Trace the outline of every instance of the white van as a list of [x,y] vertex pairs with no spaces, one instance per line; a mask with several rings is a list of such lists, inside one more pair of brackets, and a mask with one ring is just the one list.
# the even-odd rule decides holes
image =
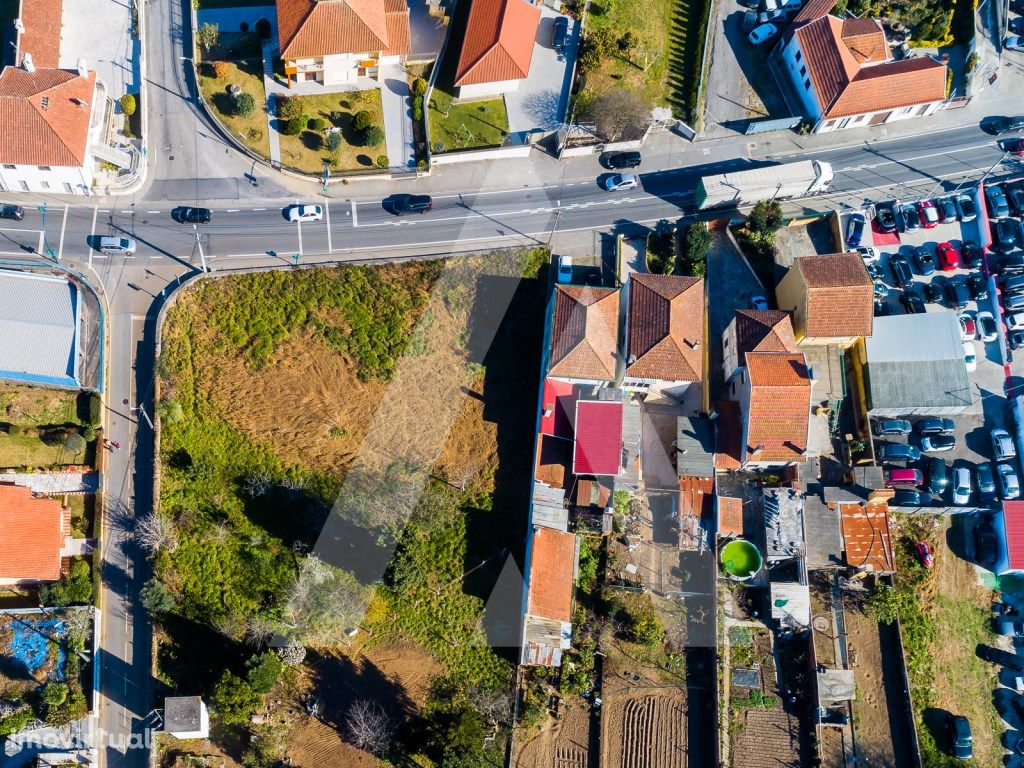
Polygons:
[[131,256],[135,254],[136,248],[136,243],[133,239],[129,238],[109,237],[105,236],[100,238],[98,250],[101,253],[109,255],[122,255]]

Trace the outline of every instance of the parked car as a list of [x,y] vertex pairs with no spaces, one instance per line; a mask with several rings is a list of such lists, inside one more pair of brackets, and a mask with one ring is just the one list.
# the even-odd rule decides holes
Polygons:
[[917,434],[922,436],[942,434],[949,434],[955,431],[955,424],[952,419],[943,417],[925,417],[914,423],[914,430]]
[[885,274],[881,266],[878,262],[866,262],[865,265],[866,271],[873,280],[879,280],[884,278]]
[[1006,190],[1006,194],[1009,201],[1012,213],[1019,217],[1024,216],[1024,188],[1020,183],[1007,186]]
[[874,247],[870,246],[862,246],[857,246],[855,250],[862,258],[865,264],[877,263],[880,259],[880,255]]
[[934,273],[936,268],[934,256],[925,247],[919,247],[914,249],[911,257],[917,269],[922,276],[928,276]]
[[966,506],[970,504],[972,489],[971,474],[969,468],[960,466],[962,467],[955,467],[952,474],[952,500],[954,505],[959,506]]
[[765,311],[769,309],[769,305],[767,299],[762,295],[753,295],[750,300],[751,308],[760,311]]
[[1013,294],[1024,292],[1024,273],[1017,274],[1011,273],[1004,277],[1000,277],[999,282],[1000,287],[1004,293]]
[[910,232],[918,230],[921,225],[921,220],[916,206],[912,203],[908,203],[901,206],[901,211],[903,222],[904,231]]
[[914,283],[909,283],[898,298],[906,313],[910,314],[926,312],[924,301],[921,294]]
[[924,484],[924,477],[920,470],[909,468],[907,469],[893,469],[885,470],[884,475],[884,481],[885,487],[892,488],[900,487],[907,488],[915,488]]
[[934,280],[924,285],[924,292],[926,300],[933,303],[941,303],[944,294],[942,284],[939,282]]
[[1005,320],[1008,329],[1014,331],[1019,331],[1024,330],[1024,313],[1015,313],[1006,316]]
[[854,213],[849,216],[846,229],[846,244],[850,247],[855,248],[860,245],[862,239],[866,221],[865,216],[859,213]]
[[917,447],[902,443],[879,443],[877,447],[877,456],[880,461],[895,461],[912,462],[919,461],[921,457],[921,452]]
[[1019,35],[1009,35],[1003,39],[1003,47],[1008,50],[1019,52],[1024,52],[1024,39]]
[[172,219],[180,223],[193,224],[202,224],[209,223],[212,219],[212,212],[206,208],[180,206],[172,210]]
[[1007,216],[1009,213],[1009,207],[1008,202],[1000,186],[994,184],[990,185],[986,185],[984,191],[990,217],[995,218]]
[[900,254],[893,254],[889,259],[889,264],[893,274],[895,283],[899,287],[904,287],[912,281],[912,273],[909,262],[906,257]]
[[557,278],[557,282],[567,284],[572,282],[573,272],[573,261],[571,256],[566,255],[558,256]]
[[911,506],[918,507],[930,505],[930,499],[924,494],[917,490],[906,488],[896,488],[890,502],[894,506]]
[[996,461],[1002,461],[1014,458],[1016,457],[1016,448],[1012,439],[1007,430],[1000,428],[991,429],[990,438],[994,455]]
[[988,281],[980,272],[974,272],[967,277],[967,286],[972,299],[976,301],[982,301],[988,299]]
[[603,181],[603,188],[607,191],[622,191],[634,189],[639,185],[639,177],[634,174],[611,174]]
[[1007,338],[1007,343],[1012,351],[1024,347],[1024,332],[1017,331],[1008,333]]
[[998,337],[998,331],[995,319],[991,312],[985,311],[977,312],[976,321],[980,338],[986,343],[996,341]]
[[998,249],[1004,251],[1010,251],[1021,245],[1020,225],[1017,220],[1009,218],[999,218],[992,223],[992,229],[993,245]]
[[950,736],[952,756],[959,759],[971,759],[973,755],[973,740],[970,723],[966,717],[949,713],[947,723],[947,729]]
[[998,463],[996,466],[996,475],[999,485],[1001,498],[1005,500],[1017,499],[1020,495],[1020,486],[1018,477],[1014,469],[1009,465],[1005,463]]
[[954,198],[957,208],[960,221],[966,223],[973,221],[977,215],[977,210],[974,199],[969,193],[960,193]]
[[21,221],[24,217],[24,210],[21,206],[9,204],[7,205],[0,205],[0,218]]
[[923,453],[934,453],[950,451],[954,449],[956,445],[956,438],[952,435],[936,435],[922,437],[920,441],[920,448]]
[[875,280],[877,281],[873,281],[873,296],[876,301],[886,299],[890,292],[888,287],[885,283]]
[[385,207],[389,207],[394,214],[400,216],[413,213],[418,214],[425,214],[432,210],[432,199],[429,195],[399,194],[390,197],[385,203]]
[[992,464],[985,462],[976,465],[975,470],[978,493],[981,500],[985,502],[990,502],[995,500],[996,496],[996,487]]
[[569,40],[569,21],[567,17],[559,15],[554,21],[552,35],[552,48],[558,54],[564,54]]
[[[1024,656],[1023,656],[992,646],[980,644],[976,647],[976,655],[983,660],[995,664],[1005,667],[1012,670],[1024,672]],[[995,535],[993,531],[992,536],[994,545]]]
[[759,26],[752,30],[748,36],[748,40],[752,45],[757,46],[761,45],[769,40],[773,39],[778,33],[778,28],[775,24],[767,23]]
[[928,491],[933,494],[937,495],[941,495],[949,485],[950,481],[949,470],[948,466],[944,460],[938,457],[928,457],[925,461],[928,478]]
[[319,221],[323,219],[323,208],[319,205],[306,204],[302,205],[293,205],[288,208],[288,220],[291,222],[296,222]]
[[940,267],[942,271],[951,271],[956,270],[959,266],[959,255],[956,248],[949,242],[942,242],[936,246]]
[[1024,274],[1024,253],[1018,252],[1000,256],[997,262],[998,274],[1007,276]]
[[939,222],[940,217],[937,209],[934,203],[930,200],[922,200],[917,203],[917,207],[922,226],[927,229],[935,227]]
[[1024,16],[1017,16],[1010,19],[1008,25],[1009,31],[1015,34],[1020,35],[1024,34]]
[[1024,116],[999,116],[987,121],[986,126],[990,132],[999,135],[1012,132],[1024,130]]
[[637,168],[641,163],[642,158],[640,151],[625,151],[621,152],[613,152],[607,153],[604,157],[604,161],[605,167],[613,170],[632,169]]
[[934,561],[934,555],[931,546],[927,541],[921,540],[916,543],[915,547],[915,551],[919,561],[925,568],[932,568]]
[[875,204],[874,209],[876,225],[880,231],[887,233],[892,233],[898,231],[898,226],[894,210],[895,202],[888,202]]
[[962,341],[971,341],[977,337],[977,325],[974,319],[971,315],[965,313],[958,316]]
[[[1007,618],[1002,618],[993,620],[993,629],[997,634],[1018,639],[1024,637],[1024,621]],[[1024,706],[1019,696],[1013,702],[1014,707],[1020,717],[1024,717]]]
[[[1001,150],[1019,156],[1024,156],[1024,139],[1016,138],[999,142]],[[1020,21],[1024,24],[1024,17],[1018,17],[1015,21]]]
[[879,437],[896,435],[903,436],[910,434],[912,430],[911,424],[908,420],[902,419],[887,418],[872,421],[872,431],[874,435]]
[[977,243],[971,240],[963,240],[960,248],[963,260],[966,267],[973,270],[978,270],[982,268],[983,260],[983,254]]
[[893,306],[887,302],[875,300],[873,308],[873,316],[880,317],[889,316],[893,314]]
[[1004,309],[1008,312],[1014,312],[1024,310],[1024,293],[1007,293],[1002,295]]
[[966,278],[962,276],[956,276],[947,281],[945,285],[946,296],[950,306],[956,309],[962,309],[966,308],[970,300],[970,294],[967,285]]
[[953,197],[943,197],[935,201],[938,212],[942,223],[955,223],[958,219],[958,213]]
[[963,343],[963,348],[964,362],[968,373],[974,373],[977,369],[977,356],[976,349],[973,342],[968,341]]
[[991,522],[986,516],[976,524],[973,531],[974,537],[976,559],[983,565],[990,566],[996,562],[998,555],[998,540]]

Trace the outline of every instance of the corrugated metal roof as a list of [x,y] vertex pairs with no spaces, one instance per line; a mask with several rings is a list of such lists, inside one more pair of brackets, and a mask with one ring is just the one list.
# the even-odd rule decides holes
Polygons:
[[766,552],[768,560],[779,559],[787,559],[803,555],[804,549],[803,500],[795,490],[783,488],[766,488],[763,494],[763,509],[766,532]]
[[809,569],[833,567],[842,565],[842,542],[839,511],[828,507],[817,495],[809,494],[804,499],[804,517],[806,556],[806,564]]
[[614,401],[577,401],[575,444],[573,466],[573,473],[579,475],[617,475],[622,463],[623,427],[623,403]]
[[1024,502],[1016,501],[1003,501],[1005,539],[1009,570],[1024,570]]
[[783,582],[771,581],[770,586],[770,597],[772,618],[784,626],[795,627],[807,627],[810,623],[810,598],[808,585],[795,582]]
[[77,288],[67,280],[39,275],[6,271],[0,273],[0,361],[0,377],[10,377],[53,384],[76,385],[78,376],[79,310]]
[[678,474],[682,477],[713,477],[715,460],[715,440],[713,427],[709,419],[702,417],[678,417],[677,422],[676,461]]
[[[959,360],[962,365],[963,356],[959,325],[956,314],[947,310],[932,312],[883,316],[875,319],[873,335],[865,341],[868,362],[917,362],[941,360]],[[910,369],[918,382],[920,378]]]

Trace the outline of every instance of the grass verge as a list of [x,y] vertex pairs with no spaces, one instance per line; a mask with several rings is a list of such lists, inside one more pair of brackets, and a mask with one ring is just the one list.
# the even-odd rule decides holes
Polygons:
[[321,173],[325,158],[334,170],[356,170],[376,167],[377,157],[387,154],[386,141],[377,146],[364,146],[362,142],[362,131],[358,131],[352,126],[355,113],[366,111],[370,117],[370,124],[383,129],[384,124],[380,91],[376,89],[368,89],[363,91],[292,97],[302,104],[304,115],[309,118],[321,118],[330,126],[341,128],[342,143],[337,150],[331,151],[324,145],[324,133],[307,130],[295,136],[282,135],[280,139],[281,157],[283,163],[305,173]]
[[[228,62],[229,74],[223,79],[212,77],[211,65],[206,63],[200,65],[199,70],[200,87],[207,102],[211,106],[225,128],[233,137],[264,158],[269,158],[269,146],[265,90],[263,84],[261,66],[258,60],[245,60],[237,62]],[[237,85],[246,93],[253,97],[255,108],[251,114],[245,117],[234,114],[227,89],[232,85]]]

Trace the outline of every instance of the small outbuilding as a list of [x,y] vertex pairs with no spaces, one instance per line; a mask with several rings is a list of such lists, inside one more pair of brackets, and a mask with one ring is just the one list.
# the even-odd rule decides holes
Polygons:
[[209,715],[206,705],[199,696],[165,697],[164,710],[164,731],[180,739],[206,739],[209,735]]

